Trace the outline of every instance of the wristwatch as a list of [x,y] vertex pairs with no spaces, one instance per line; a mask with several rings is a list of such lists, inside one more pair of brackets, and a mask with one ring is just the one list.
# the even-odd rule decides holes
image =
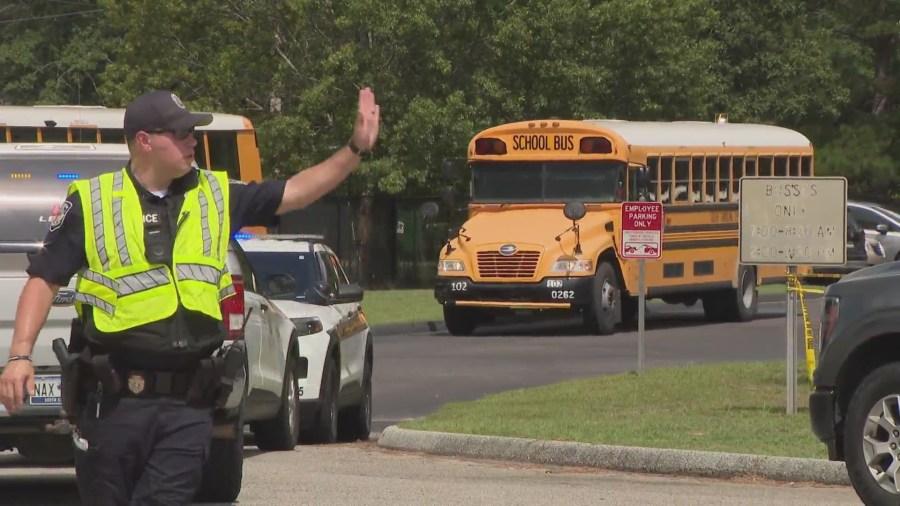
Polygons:
[[361,157],[369,152],[368,150],[364,150],[360,147],[356,146],[352,138],[348,141],[347,146],[353,154]]

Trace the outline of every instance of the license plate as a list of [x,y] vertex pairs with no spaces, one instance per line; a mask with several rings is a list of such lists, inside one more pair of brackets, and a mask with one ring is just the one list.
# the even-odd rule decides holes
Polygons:
[[36,375],[35,380],[35,395],[28,397],[28,404],[35,406],[61,406],[61,376],[57,375]]

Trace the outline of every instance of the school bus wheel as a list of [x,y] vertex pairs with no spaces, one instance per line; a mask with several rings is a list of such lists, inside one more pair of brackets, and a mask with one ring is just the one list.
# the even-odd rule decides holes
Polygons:
[[472,334],[477,324],[477,314],[473,308],[461,307],[453,305],[444,305],[443,310],[444,322],[450,334],[457,336],[468,336]]
[[756,273],[754,268],[750,266],[740,266],[738,274],[738,287],[727,289],[707,294],[702,297],[705,316],[709,321],[725,321],[736,322],[752,320],[755,316],[758,308],[758,291],[756,283]]
[[585,324],[588,330],[598,335],[607,335],[613,333],[616,325],[622,317],[621,308],[621,291],[615,269],[609,262],[605,261],[598,265],[594,278],[590,310],[584,313]]

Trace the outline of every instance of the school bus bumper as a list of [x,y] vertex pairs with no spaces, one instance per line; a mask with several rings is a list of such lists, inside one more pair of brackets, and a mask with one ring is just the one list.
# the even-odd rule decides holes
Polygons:
[[466,277],[441,277],[437,279],[434,293],[438,302],[445,305],[451,305],[485,307],[499,307],[529,309],[563,309],[590,304],[593,284],[593,275],[583,277],[547,278],[535,283],[516,283],[476,282]]

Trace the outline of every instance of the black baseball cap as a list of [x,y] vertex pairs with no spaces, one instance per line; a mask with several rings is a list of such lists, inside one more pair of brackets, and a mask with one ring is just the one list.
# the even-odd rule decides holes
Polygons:
[[213,120],[212,114],[206,113],[193,113],[188,111],[180,99],[173,92],[162,90],[157,90],[143,94],[132,101],[126,108],[124,119],[124,130],[127,138],[132,139],[138,131],[152,132],[157,131],[185,131],[198,126],[209,125]]

